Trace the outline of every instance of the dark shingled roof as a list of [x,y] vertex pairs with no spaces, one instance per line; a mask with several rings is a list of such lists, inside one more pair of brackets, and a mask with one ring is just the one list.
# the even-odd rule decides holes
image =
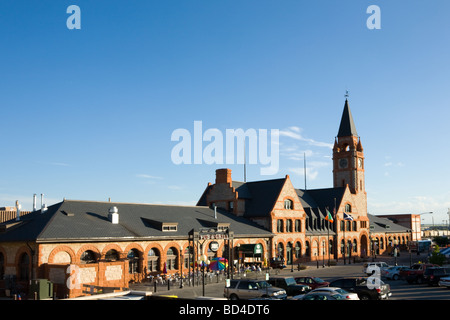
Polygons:
[[314,189],[307,190],[296,189],[297,194],[299,197],[303,207],[305,208],[307,207],[324,209],[327,208],[331,213],[335,205],[334,199],[336,199],[336,204],[338,207],[340,203],[345,192],[345,187],[338,187],[334,188]]
[[[285,184],[286,178],[281,179],[267,180],[253,182],[249,182],[245,183],[246,189],[242,186],[240,186],[240,189],[245,190],[245,210],[244,217],[260,217],[269,215],[273,208],[284,184]],[[239,198],[241,198],[239,193]]]
[[[217,209],[217,219],[214,218],[214,210],[207,207],[193,206],[180,206],[122,203],[65,200],[49,207],[46,212],[36,211],[22,218],[18,225],[10,228],[5,232],[0,232],[0,241],[31,241],[44,242],[85,241],[107,241],[142,240],[187,238],[189,232],[193,229],[197,230],[203,227],[209,227],[217,223],[230,223],[230,230],[234,232],[235,237],[271,237],[273,234],[254,223],[245,219]],[[168,222],[177,223],[177,231],[165,232],[156,226],[154,222]],[[117,206],[119,214],[119,224],[112,224],[108,218],[109,207]]]
[[340,125],[337,137],[357,136],[356,126],[355,126],[351,112],[348,104],[348,100],[346,98],[344,109],[342,116]]
[[[278,179],[266,180],[251,182],[232,181],[232,185],[238,193],[238,199],[245,199],[245,210],[244,217],[261,217],[269,215],[274,206],[277,199],[286,180],[286,178],[282,178]],[[206,206],[206,196],[213,185],[209,185],[205,190],[198,202],[197,205],[202,206]]]
[[391,220],[387,218],[378,217],[374,215],[368,214],[370,225],[371,232],[389,233],[390,232],[395,233],[404,232],[408,232],[411,230],[410,229],[395,223]]
[[326,216],[328,209],[332,214],[335,203],[334,199],[336,199],[336,205],[339,206],[345,191],[345,187],[340,187],[336,188],[316,189],[305,190],[296,189],[297,194],[308,218],[309,218],[306,225],[306,231],[307,235],[322,234],[326,233],[335,234],[333,230],[333,225],[326,223],[322,226],[320,224]]

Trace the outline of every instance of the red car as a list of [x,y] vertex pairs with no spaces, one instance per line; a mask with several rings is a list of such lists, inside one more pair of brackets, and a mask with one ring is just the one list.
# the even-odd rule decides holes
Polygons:
[[314,289],[321,287],[325,287],[329,286],[329,282],[323,280],[317,277],[301,276],[299,277],[295,277],[295,280],[297,284],[307,285]]

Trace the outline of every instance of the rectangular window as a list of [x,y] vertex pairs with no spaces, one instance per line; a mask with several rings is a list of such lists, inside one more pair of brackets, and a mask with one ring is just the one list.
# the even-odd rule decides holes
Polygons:
[[176,232],[177,230],[177,226],[175,225],[163,225],[162,230],[162,231],[167,232]]

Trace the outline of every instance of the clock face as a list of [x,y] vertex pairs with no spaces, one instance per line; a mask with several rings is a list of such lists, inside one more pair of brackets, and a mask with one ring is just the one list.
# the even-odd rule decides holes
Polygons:
[[359,158],[358,160],[358,164],[361,169],[362,167],[363,162],[362,158]]
[[348,163],[347,159],[340,159],[339,162],[339,167],[342,168],[346,168],[348,164]]

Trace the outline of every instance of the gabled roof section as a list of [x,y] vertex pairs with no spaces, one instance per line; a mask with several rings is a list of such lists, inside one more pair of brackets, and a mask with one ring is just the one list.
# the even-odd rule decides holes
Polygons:
[[348,100],[346,99],[343,112],[339,129],[337,137],[339,137],[358,136],[351,112],[348,104]]
[[[335,203],[338,208],[345,193],[346,187],[338,187],[336,188],[312,189],[308,190],[296,189],[296,191],[304,208],[310,207],[311,208],[320,208],[321,210],[327,208],[331,213],[335,205]],[[336,198],[336,203],[334,202]]]
[[[246,188],[242,185],[238,188],[243,190],[244,195],[242,196],[245,200],[245,210],[244,217],[260,217],[269,215],[273,209],[281,191],[286,181],[286,178],[267,180],[245,183]],[[238,192],[238,197],[241,198],[241,193]]]

